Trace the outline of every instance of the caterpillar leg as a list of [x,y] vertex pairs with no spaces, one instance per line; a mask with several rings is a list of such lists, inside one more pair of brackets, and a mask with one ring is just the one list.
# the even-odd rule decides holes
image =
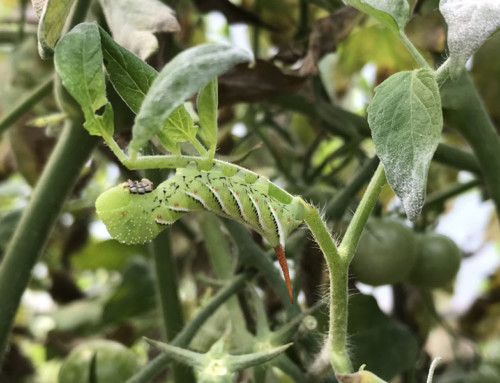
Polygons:
[[286,259],[285,257],[285,253],[284,249],[282,245],[274,246],[274,250],[277,256],[280,266],[282,270],[283,274],[287,286],[289,297],[292,304],[294,302],[290,279],[289,272]]

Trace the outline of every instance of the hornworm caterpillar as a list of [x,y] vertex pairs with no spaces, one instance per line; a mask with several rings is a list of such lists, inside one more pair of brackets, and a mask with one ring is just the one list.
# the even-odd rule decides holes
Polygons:
[[305,212],[302,200],[296,197],[279,195],[272,192],[273,185],[266,179],[252,173],[225,169],[215,166],[209,171],[198,170],[195,165],[177,171],[176,175],[160,184],[154,191],[151,182],[147,180],[123,183],[108,190],[101,194],[96,201],[97,214],[104,223],[112,237],[123,243],[130,244],[139,244],[153,239],[164,229],[188,212],[203,209],[213,212],[220,216],[230,218],[245,224],[261,234],[274,248],[284,275],[290,297],[293,302],[290,280],[284,250],[285,236],[303,222]]

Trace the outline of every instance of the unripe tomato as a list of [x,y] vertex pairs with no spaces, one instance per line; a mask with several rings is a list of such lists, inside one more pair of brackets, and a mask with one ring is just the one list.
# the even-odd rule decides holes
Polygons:
[[432,288],[445,287],[454,279],[459,269],[462,255],[460,250],[453,240],[446,236],[435,233],[426,233],[416,235],[417,251],[417,259],[409,277],[409,281],[418,286]]
[[369,220],[366,227],[363,232],[351,266],[352,270],[358,281],[375,286],[400,282],[406,279],[416,259],[415,243],[414,234],[412,230],[397,220],[386,218],[374,218]]
[[139,368],[136,355],[130,350],[118,342],[106,340],[92,340],[81,344],[72,351],[66,359],[59,372],[58,379],[59,383],[89,383],[91,361],[95,353],[96,356],[96,371],[97,383],[122,383],[129,379]]

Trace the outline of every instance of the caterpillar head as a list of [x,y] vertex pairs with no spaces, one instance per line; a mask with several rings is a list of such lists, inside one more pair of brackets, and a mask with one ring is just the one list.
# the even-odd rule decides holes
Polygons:
[[96,211],[99,217],[103,222],[111,236],[121,242],[127,244],[141,244],[151,240],[157,236],[165,227],[157,223],[151,210],[152,202],[154,198],[154,192],[151,192],[151,184],[142,183],[129,183],[131,182],[118,185],[102,193],[96,200]]

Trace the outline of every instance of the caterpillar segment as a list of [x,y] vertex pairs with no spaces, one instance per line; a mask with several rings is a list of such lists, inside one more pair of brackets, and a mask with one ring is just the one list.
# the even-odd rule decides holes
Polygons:
[[269,195],[270,182],[264,178],[239,172],[228,175],[220,168],[215,167],[209,171],[201,171],[192,167],[176,171],[176,175],[163,182],[155,190],[149,180],[129,181],[112,188],[101,194],[96,201],[96,211],[112,237],[125,244],[139,244],[152,240],[164,229],[188,212],[204,209],[223,217],[230,218],[245,224],[261,234],[274,248],[286,282],[290,299],[293,303],[293,297],[284,248],[286,235],[303,222],[304,209],[300,199],[294,198],[285,202]]

